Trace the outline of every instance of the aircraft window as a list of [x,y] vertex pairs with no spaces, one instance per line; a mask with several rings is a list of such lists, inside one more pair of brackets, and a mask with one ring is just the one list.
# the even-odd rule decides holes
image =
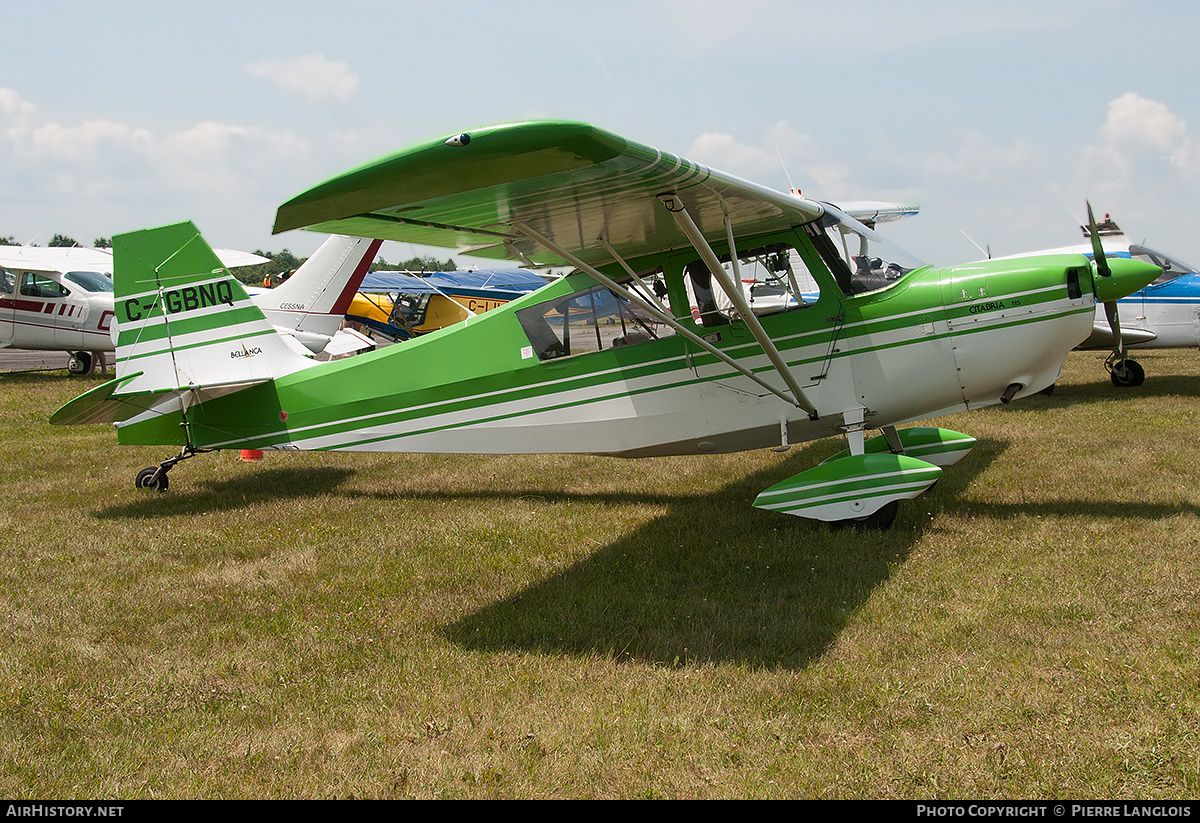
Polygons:
[[1157,284],[1164,283],[1186,274],[1197,273],[1194,268],[1162,253],[1139,245],[1130,245],[1130,252],[1132,257],[1148,262],[1162,269],[1162,274],[1153,282]]
[[602,286],[596,286],[575,294],[531,306],[515,312],[531,343],[533,351],[541,361],[637,344],[672,335],[673,330],[649,317],[627,299]]
[[6,269],[0,268],[0,293],[11,294],[15,291],[16,283],[16,275],[12,272]]
[[393,304],[389,319],[390,325],[410,331],[415,327],[423,323],[430,298],[430,294],[392,293]]
[[[806,307],[818,298],[819,287],[797,251],[786,243],[738,253],[739,265],[736,275],[726,256],[722,260],[724,270],[730,281],[736,283],[739,275],[742,293],[757,316]],[[697,259],[685,268],[686,280],[694,318],[704,327],[724,325],[736,317],[736,308],[719,284],[713,281],[707,266]]]
[[54,280],[42,275],[27,272],[22,275],[20,290],[21,295],[26,296],[48,298],[58,298],[68,296],[70,291]]
[[65,273],[64,279],[74,283],[89,292],[98,293],[112,293],[114,289],[112,281],[102,273],[90,271],[74,271]]
[[887,242],[878,234],[834,207],[825,204],[827,211],[820,220],[808,225],[806,229],[818,251],[846,295],[855,295],[883,288],[898,280],[905,274],[925,264]]

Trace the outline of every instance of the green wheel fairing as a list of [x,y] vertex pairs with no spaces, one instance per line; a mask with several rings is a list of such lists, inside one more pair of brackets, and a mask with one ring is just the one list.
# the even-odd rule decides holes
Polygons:
[[839,520],[869,515],[890,501],[915,498],[940,478],[942,471],[939,467],[915,458],[890,454],[865,454],[823,463],[777,484],[759,494],[753,504],[756,508],[824,520]]
[[[952,464],[967,454],[976,444],[976,438],[956,431],[933,427],[918,426],[898,430],[897,435],[901,442],[905,456],[914,457],[941,466]],[[891,447],[886,436],[880,435],[866,440],[864,444],[864,452],[868,454],[888,453]],[[825,459],[822,463],[848,458],[852,455],[848,448]]]

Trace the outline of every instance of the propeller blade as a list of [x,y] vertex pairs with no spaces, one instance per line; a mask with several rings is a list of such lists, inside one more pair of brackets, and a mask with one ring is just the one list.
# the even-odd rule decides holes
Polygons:
[[1087,207],[1089,226],[1089,231],[1098,273],[1104,277],[1111,277],[1111,271],[1106,258],[1098,229],[1090,202],[1087,202]]
[[1120,324],[1118,306],[1116,301],[1110,301],[1104,303],[1105,312],[1114,337],[1115,345],[1115,350],[1118,356],[1124,358],[1124,347]]

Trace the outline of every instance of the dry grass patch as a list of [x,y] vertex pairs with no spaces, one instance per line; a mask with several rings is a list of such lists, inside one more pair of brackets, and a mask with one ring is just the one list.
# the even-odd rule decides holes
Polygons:
[[1,513],[0,793],[13,797],[868,797],[1121,798],[1190,797],[1200,791],[1200,598],[1196,352],[1145,353],[1148,380],[1141,390],[1112,389],[1095,354],[1073,354],[1055,394],[938,421],[978,437],[981,445],[881,534],[846,532],[750,508],[755,493],[841,448],[831,440],[771,453],[640,461],[558,456],[498,457],[271,454],[259,465],[213,454],[180,465],[165,496],[133,490],[135,471],[166,456],[164,450],[120,448],[104,427],[50,428],[45,418],[90,382],[62,375],[0,376],[0,484],[7,502]]

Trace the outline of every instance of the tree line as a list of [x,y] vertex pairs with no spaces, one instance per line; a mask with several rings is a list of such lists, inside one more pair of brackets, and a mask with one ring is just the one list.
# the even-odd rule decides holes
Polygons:
[[[272,284],[278,285],[280,275],[292,272],[305,262],[306,258],[298,258],[285,248],[282,252],[254,251],[255,255],[268,258],[268,262],[252,266],[240,267],[231,271],[237,279],[246,284],[261,285],[269,274],[272,279]],[[416,256],[407,260],[394,263],[390,263],[377,256],[368,270],[373,271],[438,272],[453,271],[459,267],[452,259],[440,261],[433,257]]]
[[[273,284],[278,284],[280,275],[293,271],[305,262],[306,258],[299,258],[285,249],[279,252],[256,250],[253,254],[269,259],[266,263],[237,268],[232,272],[238,280],[246,284],[261,285],[269,274]],[[369,271],[443,272],[456,270],[458,266],[451,258],[442,261],[430,256],[417,256],[392,264],[377,256]],[[82,245],[76,240],[63,234],[54,234],[47,247],[78,247]],[[92,244],[92,248],[111,248],[111,240],[107,238],[96,238]],[[22,245],[11,236],[0,237],[0,245]]]

